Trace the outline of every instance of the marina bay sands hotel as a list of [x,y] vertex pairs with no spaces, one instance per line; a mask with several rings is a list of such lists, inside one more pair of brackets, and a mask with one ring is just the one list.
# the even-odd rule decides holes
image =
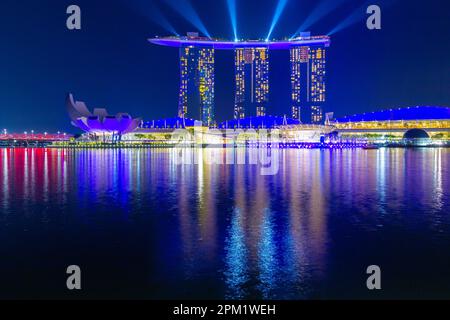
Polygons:
[[243,119],[252,116],[260,117],[266,116],[267,106],[269,102],[269,54],[271,50],[290,50],[291,76],[291,100],[292,118],[305,122],[316,123],[323,123],[323,107],[326,97],[326,49],[330,44],[330,38],[326,36],[312,36],[308,33],[301,33],[299,37],[290,40],[270,41],[230,41],[201,37],[196,33],[189,33],[184,37],[169,37],[148,39],[153,44],[180,48],[180,84],[178,114],[179,118],[195,117],[201,120],[205,126],[212,126],[216,125],[214,108],[215,60],[215,50],[235,50],[235,93],[234,116],[235,120]]

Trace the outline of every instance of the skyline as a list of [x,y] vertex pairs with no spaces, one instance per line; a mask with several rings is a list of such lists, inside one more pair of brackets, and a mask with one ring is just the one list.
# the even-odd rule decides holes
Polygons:
[[[106,12],[101,5],[78,0],[83,16],[83,27],[81,31],[68,31],[64,26],[67,0],[60,4],[49,6],[33,4],[22,6],[11,2],[3,12],[5,27],[0,31],[10,34],[1,54],[3,74],[1,82],[0,102],[3,108],[0,126],[11,131],[36,130],[73,132],[64,109],[64,95],[70,91],[96,105],[107,108],[113,112],[127,112],[145,120],[176,116],[177,111],[179,78],[178,52],[150,46],[146,40],[150,36],[167,34],[167,30],[158,26],[153,20],[140,16],[130,6],[119,1],[112,1]],[[399,2],[382,9],[383,29],[375,31],[366,30],[364,19],[333,35],[333,45],[327,58],[328,77],[327,96],[329,109],[339,116],[379,110],[391,107],[406,107],[416,105],[450,105],[447,87],[449,80],[448,43],[441,40],[449,33],[444,11],[432,6],[423,7],[416,1],[407,4]],[[271,89],[267,114],[291,116],[289,52],[271,51],[271,65],[270,82],[276,84]],[[234,75],[229,66],[233,64],[234,56],[231,52],[217,52],[216,65],[216,102],[217,122],[233,118],[234,92]],[[248,2],[238,4],[237,30],[239,38],[265,38],[277,1],[262,1],[260,8],[251,7]],[[234,37],[229,17],[226,13],[226,1],[219,1],[216,8],[197,1],[190,1],[212,36]],[[310,23],[307,17],[297,18],[292,15],[301,7],[299,1],[288,1],[271,37],[278,38],[292,35],[303,21]],[[325,34],[349,16],[357,6],[349,6],[344,0],[344,4],[308,27],[314,35]],[[160,1],[152,1],[180,34],[197,30]],[[304,16],[315,11],[313,5],[302,4]],[[266,19],[267,23],[258,23],[258,17]],[[20,9],[20,15],[10,13]]]

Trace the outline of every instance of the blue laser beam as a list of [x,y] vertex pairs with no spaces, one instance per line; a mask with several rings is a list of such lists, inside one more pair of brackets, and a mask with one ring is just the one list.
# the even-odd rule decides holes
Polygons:
[[367,2],[354,11],[337,25],[329,32],[326,34],[330,36],[336,33],[353,25],[358,22],[363,20],[366,16],[366,10],[367,6]]
[[301,32],[305,31],[321,19],[329,14],[340,6],[348,0],[322,0],[311,12],[302,24],[297,30],[291,37],[291,39],[298,35]]
[[175,29],[172,25],[158,8],[155,7],[151,10],[153,10],[153,13],[152,14],[154,18],[154,21],[160,25],[162,27],[166,29],[166,30],[174,35],[179,36],[179,35]]
[[234,38],[236,42],[238,40],[237,33],[237,19],[236,4],[236,0],[227,0],[228,9],[234,34]]
[[123,0],[122,2],[132,10],[136,13],[157,24],[163,28],[168,32],[176,36],[179,36],[179,34],[157,6],[149,1],[143,0],[137,0],[131,1]]
[[[370,1],[367,1],[360,7],[354,11],[346,18],[331,30],[327,35],[331,36],[332,35],[345,29],[367,18],[367,14],[366,11],[368,6],[374,2],[369,0]],[[384,9],[396,2],[396,0],[379,0],[377,5],[382,5]]]
[[279,19],[285,8],[288,1],[289,0],[279,0],[277,5],[273,19],[271,25],[270,29],[266,38],[266,40],[269,40],[275,27],[277,24]]
[[202,33],[209,38],[211,37],[205,26],[197,13],[193,7],[189,0],[168,0],[166,1],[170,6],[170,7],[180,14],[181,16],[195,27]]

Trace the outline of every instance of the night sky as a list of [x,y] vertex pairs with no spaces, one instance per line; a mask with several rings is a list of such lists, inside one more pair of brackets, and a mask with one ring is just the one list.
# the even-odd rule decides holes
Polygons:
[[[65,94],[73,91],[76,99],[83,100],[91,107],[106,107],[111,113],[128,112],[134,116],[149,119],[176,116],[177,110],[179,77],[178,52],[175,48],[162,47],[149,44],[146,39],[158,35],[171,35],[167,22],[180,34],[198,29],[188,21],[195,17],[189,10],[184,10],[187,20],[168,3],[181,3],[186,0],[41,0],[37,1],[1,0],[0,43],[0,128],[18,132],[30,129],[53,132],[59,130],[78,131],[70,125],[64,104]],[[393,107],[404,107],[416,105],[437,105],[450,106],[450,9],[448,0],[374,0],[366,4],[379,4],[382,9],[382,30],[371,31],[366,28],[364,0],[289,0],[272,34],[274,38],[290,37],[314,11],[319,19],[308,28],[314,35],[327,34],[348,19],[351,23],[332,35],[332,44],[328,53],[327,108],[338,116]],[[240,38],[266,38],[279,0],[237,0],[237,31]],[[276,115],[290,114],[290,76],[288,51],[271,51],[271,101],[267,112]],[[233,51],[218,51],[216,55],[216,113],[218,122],[233,118],[234,90]],[[234,35],[226,0],[189,0],[211,36],[233,39]],[[82,31],[69,31],[66,27],[66,8],[71,4],[78,4],[82,11]],[[332,10],[335,3],[341,4]],[[319,4],[321,9],[314,10]]]

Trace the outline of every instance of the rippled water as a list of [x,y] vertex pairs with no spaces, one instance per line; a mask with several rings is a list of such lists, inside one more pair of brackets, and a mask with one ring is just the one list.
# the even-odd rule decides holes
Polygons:
[[[262,176],[260,164],[212,164],[204,159],[234,159],[241,156],[251,157],[256,151],[212,149],[191,151],[187,156],[199,159],[200,164],[178,164],[173,149],[111,150],[0,149],[0,298],[261,298],[284,299],[373,298],[450,298],[450,150],[435,149],[324,150],[282,150],[277,161],[277,174]],[[82,292],[66,291],[66,267],[73,263],[82,268]],[[366,267],[372,264],[380,265],[382,272],[382,291],[374,292],[366,290]]]

